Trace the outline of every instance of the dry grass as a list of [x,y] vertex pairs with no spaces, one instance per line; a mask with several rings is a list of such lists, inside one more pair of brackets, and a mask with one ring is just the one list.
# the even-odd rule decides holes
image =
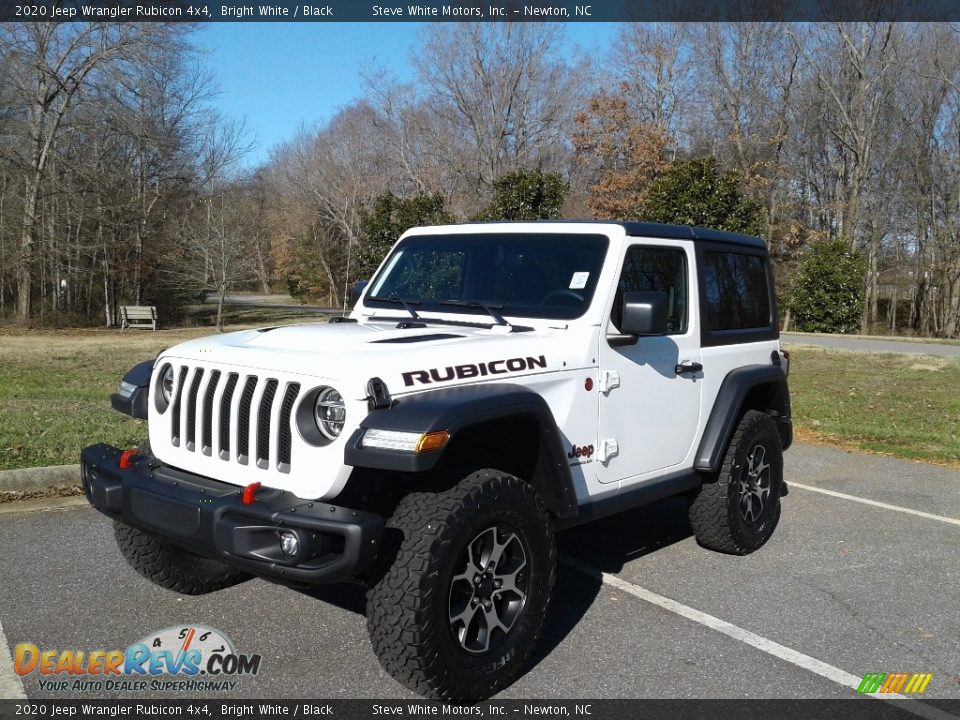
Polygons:
[[960,359],[884,353],[862,353],[794,345],[791,349],[791,390],[794,422],[799,438],[912,459],[960,466]]
[[[125,371],[138,362],[153,358],[159,351],[181,341],[210,334],[210,327],[155,332],[94,330],[35,331],[1,328],[0,333],[0,469],[76,463],[82,446],[101,440],[123,447],[136,445],[146,433],[142,423],[111,410],[108,399]],[[799,438],[926,461],[960,465],[960,360],[927,356],[859,353],[795,345],[792,349],[791,385],[794,420]]]
[[[212,334],[212,327],[200,327],[152,332],[140,330],[33,330],[14,327],[0,327],[0,470],[77,463],[82,446],[101,441],[125,448],[138,444],[147,434],[144,423],[111,410],[109,399],[124,373],[136,363],[154,358],[162,350],[185,340]],[[258,311],[247,316],[252,322],[229,329],[324,319],[316,314]]]

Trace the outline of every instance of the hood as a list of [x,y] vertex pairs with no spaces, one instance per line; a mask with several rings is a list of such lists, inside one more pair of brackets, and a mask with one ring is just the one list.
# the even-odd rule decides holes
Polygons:
[[380,377],[393,395],[486,380],[504,380],[525,374],[549,372],[579,366],[590,359],[582,357],[591,351],[579,343],[570,342],[570,330],[553,329],[510,332],[504,327],[480,328],[427,323],[425,327],[398,328],[396,320],[388,322],[363,322],[315,323],[242,331],[192,340],[170,348],[160,356],[202,363],[219,364],[271,373],[310,376],[329,381],[346,395],[358,399],[366,396],[366,383],[372,376]]

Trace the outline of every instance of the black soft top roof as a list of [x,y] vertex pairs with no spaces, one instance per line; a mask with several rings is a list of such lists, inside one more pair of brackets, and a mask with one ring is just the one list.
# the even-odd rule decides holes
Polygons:
[[[766,244],[763,239],[755,236],[692,226],[633,221],[617,221],[573,219],[569,220],[539,220],[534,223],[604,224],[622,226],[628,236],[690,240],[731,244],[754,248],[766,249]],[[459,223],[465,225],[479,225],[502,224],[516,221],[483,221]]]
[[642,237],[655,237],[675,239],[683,239],[727,243],[758,248],[766,248],[766,242],[760,237],[705,228],[689,226],[627,221],[614,223],[623,227],[629,236]]

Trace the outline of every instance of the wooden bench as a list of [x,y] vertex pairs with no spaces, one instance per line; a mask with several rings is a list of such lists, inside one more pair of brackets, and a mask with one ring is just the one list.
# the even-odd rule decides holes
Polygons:
[[155,331],[157,328],[157,311],[155,306],[121,306],[121,329],[134,328],[150,328]]

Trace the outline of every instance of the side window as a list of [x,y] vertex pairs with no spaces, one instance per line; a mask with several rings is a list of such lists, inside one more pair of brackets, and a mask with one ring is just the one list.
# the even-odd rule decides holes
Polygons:
[[705,294],[706,326],[707,331],[766,328],[771,327],[771,312],[766,270],[763,257],[739,253],[709,251],[704,253],[704,264],[703,273]]
[[611,323],[619,330],[622,317],[623,299],[624,293],[638,291],[662,291],[668,296],[668,334],[682,334],[687,328],[688,287],[686,254],[683,250],[676,248],[659,248],[640,246],[632,246],[627,251],[611,313]]

